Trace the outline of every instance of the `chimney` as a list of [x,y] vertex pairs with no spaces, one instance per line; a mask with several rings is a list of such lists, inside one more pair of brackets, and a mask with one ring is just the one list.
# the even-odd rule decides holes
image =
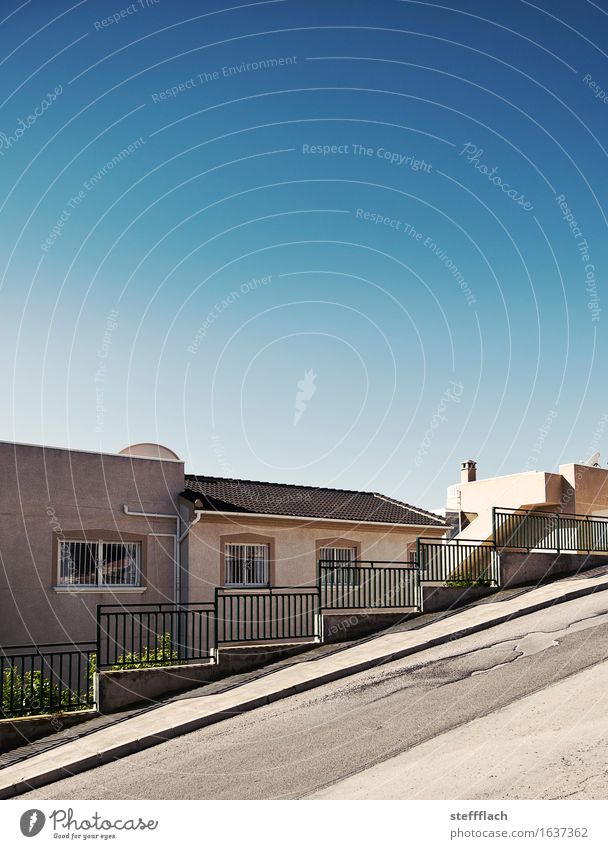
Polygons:
[[465,483],[472,482],[476,481],[476,462],[472,460],[468,460],[461,463],[461,483]]

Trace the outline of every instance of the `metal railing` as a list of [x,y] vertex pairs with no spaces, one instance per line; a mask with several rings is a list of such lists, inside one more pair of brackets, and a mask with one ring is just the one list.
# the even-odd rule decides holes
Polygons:
[[98,649],[97,664],[99,669],[116,668],[137,668],[173,665],[207,660],[213,657],[216,644],[215,619],[215,608],[212,602],[164,604],[97,605],[97,643]]
[[344,563],[322,560],[318,562],[318,579],[321,609],[380,609],[409,608],[420,609],[420,584],[417,564],[413,561],[355,561]]
[[243,643],[273,641],[317,641],[320,634],[318,589],[302,587],[269,587],[265,588],[216,588],[215,597],[217,636],[217,643]]
[[498,584],[499,557],[494,542],[485,540],[463,540],[457,539],[445,540],[417,538],[417,562],[419,566],[421,580],[433,582],[493,583]]
[[0,652],[0,716],[5,718],[88,709],[94,706],[93,678],[95,667],[95,647],[92,642],[80,645],[68,644],[53,644],[1,647]]
[[501,548],[538,549],[558,552],[608,552],[608,518],[563,513],[504,508],[493,508],[493,535],[497,546]]

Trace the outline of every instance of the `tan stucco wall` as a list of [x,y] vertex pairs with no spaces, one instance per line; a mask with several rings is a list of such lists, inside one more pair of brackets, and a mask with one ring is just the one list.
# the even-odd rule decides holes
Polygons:
[[566,464],[558,468],[565,481],[564,492],[565,503],[564,512],[568,512],[589,515],[608,515],[608,469],[598,468],[576,464]]
[[271,540],[271,583],[275,586],[301,586],[314,584],[316,576],[317,553],[319,541],[348,540],[358,547],[358,556],[363,560],[407,560],[409,547],[413,549],[417,536],[444,536],[445,528],[394,528],[390,525],[368,529],[357,523],[333,523],[318,521],[258,519],[254,517],[231,519],[206,514],[192,530],[189,538],[190,601],[212,600],[215,586],[224,584],[221,552],[224,537],[255,534]]
[[[591,467],[578,464],[567,464],[559,466],[559,473],[531,472],[486,479],[457,485],[461,493],[460,505],[464,513],[478,513],[477,518],[458,535],[464,539],[489,539],[492,529],[492,507],[524,508],[587,515],[608,516],[608,469]],[[448,499],[448,509],[457,510],[457,498],[453,496]]]
[[[123,503],[136,511],[175,514],[177,498],[183,487],[183,463],[176,462],[0,443],[0,645],[92,640],[95,635],[95,608],[97,603],[171,601],[173,589],[173,541],[168,537],[154,538],[153,533],[175,533],[175,522],[159,519],[150,521],[124,515]],[[115,535],[119,532],[135,534],[141,539],[147,552],[145,593],[111,592],[66,593],[53,590],[57,580],[56,563],[53,559],[53,536],[92,529]]]
[[[479,514],[462,532],[459,536],[464,539],[489,539],[492,533],[492,507],[555,509],[560,504],[564,482],[560,474],[541,472],[525,472],[523,473],[485,479],[457,485],[460,490],[460,508],[464,513]],[[458,510],[457,501],[455,497],[448,499],[448,509]]]

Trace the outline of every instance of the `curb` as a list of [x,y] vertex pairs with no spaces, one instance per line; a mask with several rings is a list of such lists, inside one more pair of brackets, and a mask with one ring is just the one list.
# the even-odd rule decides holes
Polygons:
[[95,754],[77,757],[70,763],[42,772],[35,776],[12,784],[0,786],[0,799],[8,799],[60,780],[131,755],[183,735],[280,700],[350,676],[470,635],[541,610],[599,592],[608,591],[608,583],[602,584],[570,591],[556,598],[535,603],[508,614],[495,616],[490,620],[465,627],[443,636],[378,657],[356,663],[338,670],[321,674],[310,680],[278,690],[272,693],[246,700],[231,707],[206,716],[187,720],[160,733],[150,734],[104,750]]

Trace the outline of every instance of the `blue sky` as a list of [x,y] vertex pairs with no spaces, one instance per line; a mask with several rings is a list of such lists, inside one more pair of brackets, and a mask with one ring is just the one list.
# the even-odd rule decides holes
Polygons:
[[440,507],[463,459],[475,458],[483,477],[580,460],[606,443],[605,374],[606,169],[608,101],[607,2],[453,2],[279,0],[246,4],[190,1],[83,2],[3,0],[1,5],[0,148],[1,212],[0,275],[2,439],[111,451],[137,441],[159,441],[175,449],[197,473],[375,490],[428,507]]

